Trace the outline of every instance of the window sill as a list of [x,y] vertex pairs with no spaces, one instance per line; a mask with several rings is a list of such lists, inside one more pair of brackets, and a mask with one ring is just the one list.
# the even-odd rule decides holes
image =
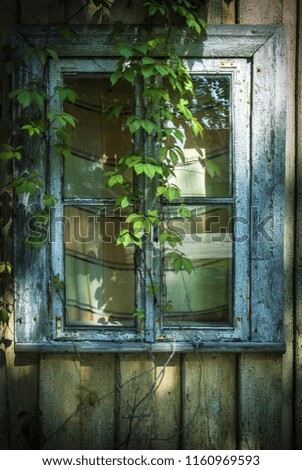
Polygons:
[[185,342],[160,342],[152,344],[148,343],[132,342],[91,342],[87,341],[83,342],[71,341],[48,341],[50,342],[32,343],[15,343],[15,350],[18,352],[50,353],[73,353],[77,351],[84,353],[127,353],[148,352],[152,353],[169,352],[179,352],[188,353],[193,352],[216,353],[278,353],[283,354],[286,349],[285,342],[243,342],[239,341],[233,342],[201,342],[196,344]]

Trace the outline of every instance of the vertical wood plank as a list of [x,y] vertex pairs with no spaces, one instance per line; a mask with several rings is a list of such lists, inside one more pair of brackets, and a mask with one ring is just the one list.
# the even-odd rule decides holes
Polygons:
[[239,422],[240,426],[239,443],[239,449],[280,449],[281,444],[282,384],[282,356],[278,355],[258,354],[243,354],[240,359],[239,380],[240,387],[239,394]]
[[208,7],[207,16],[207,23],[210,24],[222,24],[223,22],[224,11],[223,0],[208,0],[208,2],[207,9]]
[[83,404],[81,412],[81,449],[114,449],[114,443],[115,405],[115,356],[112,354],[103,354],[101,355],[86,355],[82,356],[83,362],[81,365],[81,400]]
[[59,355],[46,355],[41,357],[40,370],[40,408],[42,413],[43,427],[44,432],[47,438],[44,449],[81,449],[80,404],[80,373],[78,361],[71,355]]
[[283,15],[283,0],[239,0],[239,24],[281,24]]
[[7,365],[8,415],[10,443],[10,448],[15,449],[29,449],[28,442],[20,432],[23,419],[18,418],[21,413],[27,413],[32,417],[36,415],[39,409],[38,398],[38,359],[36,355],[32,354],[19,354],[15,355],[13,348],[8,348],[6,352]]
[[6,373],[6,362],[5,351],[0,347],[0,450],[7,449],[9,448],[9,434],[8,423],[9,423],[8,419],[7,398],[7,391],[6,386],[7,388]]
[[185,357],[183,376],[183,397],[182,395],[184,419],[183,425],[184,429],[184,449],[236,449],[236,405],[237,401],[236,378],[237,374],[236,369],[236,355],[188,354]]
[[[9,142],[11,135],[11,122],[10,118],[11,112],[9,94],[11,90],[11,77],[9,73],[10,46],[12,25],[18,22],[18,8],[15,0],[1,4],[1,16],[0,39],[1,48],[0,53],[0,100],[1,104],[0,117],[0,144]],[[13,256],[12,247],[12,196],[10,188],[7,186],[11,177],[11,166],[10,162],[0,161],[0,203],[1,219],[0,242],[0,261],[12,261]],[[8,372],[8,367],[13,367],[13,344],[7,350],[11,349],[10,359],[8,359],[4,344],[0,345],[0,449],[8,449],[11,444],[10,440],[9,417],[13,417],[14,423],[16,423],[16,416],[13,410],[13,404],[8,401],[7,391],[9,387],[7,376]],[[0,279],[0,296],[2,301],[4,296],[11,301],[13,301],[8,279]],[[13,336],[10,329],[6,328],[5,333],[0,325],[0,339],[4,336],[6,340],[13,341]],[[16,436],[14,431],[13,436],[15,446],[16,444]],[[35,383],[34,376],[32,381]],[[8,409],[8,403],[11,409]],[[11,427],[14,427],[11,422]]]
[[116,411],[116,447],[123,449],[150,449],[150,443],[153,392],[154,382],[154,365],[151,357],[147,354],[142,353],[138,355],[128,354],[121,354],[119,357],[117,380],[117,391],[118,397]]
[[179,449],[181,442],[182,425],[181,406],[181,359],[180,355],[171,356],[165,355],[156,355],[156,375],[157,381],[154,396],[152,422],[152,446],[156,449]]
[[302,222],[301,218],[302,202],[302,7],[300,1],[298,11],[298,32],[297,45],[298,49],[297,60],[297,130],[297,177],[296,181],[297,185],[297,202],[296,213],[297,217],[296,222],[296,248],[295,271],[296,276],[295,280],[296,306],[295,357],[295,387],[294,414],[295,418],[294,435],[294,449],[302,449]]
[[[297,0],[289,0],[284,2],[283,11],[283,22],[285,26],[286,35],[287,57],[287,70],[286,68],[287,81],[286,104],[287,102],[286,119],[287,124],[286,131],[286,154],[285,205],[285,246],[284,250],[285,264],[285,307],[284,316],[285,330],[286,352],[283,356],[283,395],[282,418],[282,436],[281,449],[292,449],[293,445],[293,338],[294,332],[293,323],[294,285],[293,280],[294,260],[294,237],[295,223],[294,219],[295,205],[295,162],[296,144],[295,139],[296,127],[295,123],[296,115],[296,92],[295,88],[296,82],[296,43],[297,39],[296,35],[297,27]],[[298,129],[297,138],[299,139],[300,133]],[[297,90],[299,94],[300,87],[298,86]]]
[[236,22],[236,13],[235,2],[239,0],[224,0],[223,21],[223,23],[226,24],[235,24]]

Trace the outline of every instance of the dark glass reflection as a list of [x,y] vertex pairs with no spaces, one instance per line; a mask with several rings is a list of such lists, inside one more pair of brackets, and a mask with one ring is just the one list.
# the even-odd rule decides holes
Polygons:
[[168,207],[165,216],[166,224],[169,229],[176,231],[181,235],[182,241],[181,252],[191,260],[195,270],[189,275],[184,269],[177,273],[173,268],[172,260],[169,255],[170,249],[165,245],[164,270],[164,300],[163,304],[164,318],[164,325],[172,327],[194,326],[202,326],[213,323],[229,324],[232,310],[232,259],[233,255],[231,235],[232,231],[232,205],[208,205],[189,207],[194,219],[185,221],[179,217],[177,208]]
[[[125,125],[126,118],[131,108],[130,102],[132,95],[132,89],[130,83],[116,84],[112,89],[109,75],[82,74],[73,78],[65,77],[65,84],[70,85],[80,97],[75,104],[69,103],[65,104],[65,111],[73,115],[79,122],[75,129],[70,129],[72,150],[72,156],[64,159],[64,198],[98,198],[113,197],[117,195],[117,186],[110,188],[106,187],[106,172],[112,170],[117,160],[131,150],[131,136]],[[117,100],[126,104],[126,111],[120,117],[108,118],[108,106],[113,104]]]
[[122,214],[116,209],[111,207],[79,206],[65,206],[64,214],[65,242],[66,322],[70,325],[128,326],[134,326],[134,319],[133,315],[135,307],[134,294],[134,251],[132,246],[125,247],[116,245],[116,240],[119,233],[125,226],[126,210]]
[[[186,159],[185,163],[180,163],[175,170],[176,177],[170,180],[180,188],[182,196],[187,197],[199,196],[204,197],[232,197],[232,174],[231,137],[230,127],[231,123],[230,108],[231,104],[230,100],[231,82],[230,76],[202,75],[193,75],[195,95],[190,104],[190,108],[194,115],[203,126],[203,136],[196,138],[192,130],[184,120],[178,120],[179,129],[185,132],[186,138],[184,143],[176,142],[183,149]],[[168,126],[173,124],[167,122]]]

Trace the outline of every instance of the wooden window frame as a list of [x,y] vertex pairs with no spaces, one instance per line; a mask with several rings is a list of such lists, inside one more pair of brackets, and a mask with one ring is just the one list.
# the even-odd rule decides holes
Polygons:
[[[235,113],[233,140],[235,173],[234,184],[234,204],[238,209],[237,216],[246,218],[248,225],[235,224],[235,237],[239,237],[248,230],[249,236],[235,249],[235,314],[232,327],[193,328],[189,331],[163,335],[162,339],[156,341],[153,334],[147,335],[143,341],[135,334],[127,332],[106,332],[91,328],[84,331],[64,327],[62,320],[62,305],[52,281],[52,272],[63,272],[62,259],[62,243],[52,247],[47,243],[38,250],[24,250],[29,213],[25,195],[15,196],[14,234],[15,238],[15,347],[17,351],[50,352],[73,352],[77,350],[84,352],[193,351],[244,352],[284,352],[283,305],[283,229],[284,197],[285,111],[285,38],[283,26],[271,26],[221,25],[208,27],[206,37],[189,45],[180,40],[180,32],[174,31],[173,44],[179,44],[178,53],[184,56],[192,73],[201,72],[194,64],[205,64],[208,71],[231,74],[236,93],[233,93]],[[26,38],[31,45],[43,46],[46,34],[49,43],[55,45],[59,58],[58,62],[50,60],[47,68],[49,90],[59,83],[62,73],[81,70],[94,71],[98,61],[111,61],[118,57],[110,36],[111,26],[74,27],[81,40],[62,39],[57,28],[20,26],[16,28],[13,38],[16,63],[13,88],[21,88],[30,73],[39,74],[42,66],[33,56],[26,69],[18,66],[22,61],[26,47]],[[47,155],[35,163],[35,171],[41,175],[48,190],[60,198],[62,162],[53,153],[53,140],[48,147],[42,141],[34,143],[22,136],[24,146],[29,154],[37,144],[42,155]],[[14,105],[14,133],[20,135],[18,127],[19,107]],[[15,176],[26,167],[26,160],[14,164]],[[154,330],[154,318],[151,314],[146,321],[146,331]],[[128,40],[135,36],[136,27],[131,27],[126,33]],[[55,216],[60,216],[62,206],[58,205]],[[49,106],[58,106],[54,99]],[[148,310],[148,297],[145,305]]]

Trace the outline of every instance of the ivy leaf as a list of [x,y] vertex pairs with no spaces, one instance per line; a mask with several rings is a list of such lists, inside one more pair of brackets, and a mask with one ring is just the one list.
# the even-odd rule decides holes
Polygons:
[[169,70],[167,70],[167,68],[163,65],[156,65],[155,67],[159,74],[163,77],[167,76],[168,74],[169,76]]
[[89,392],[86,398],[88,402],[89,406],[94,406],[98,401],[99,400],[98,397],[94,391],[89,391]]
[[142,119],[141,122],[141,127],[149,134],[151,134],[153,131],[158,129],[158,128],[157,124],[152,121],[148,119]]
[[168,233],[164,232],[159,235],[159,239],[160,243],[165,243],[167,241],[168,237]]
[[57,52],[52,48],[46,48],[46,50],[52,59],[56,61],[57,63],[59,60],[59,58]]
[[59,144],[55,144],[54,147],[56,151],[59,155],[63,155],[66,158],[70,157],[72,155],[71,148],[67,145]]
[[127,196],[124,196],[121,198],[120,205],[123,209],[124,208],[128,207],[131,203],[131,202]]
[[79,121],[73,116],[68,113],[63,112],[61,116],[62,116],[65,121],[66,122],[72,126],[73,127],[75,127],[77,122]]
[[49,194],[45,194],[43,197],[43,200],[45,204],[46,209],[47,208],[53,207],[55,206],[55,202],[59,199],[57,197],[52,194],[48,195]]
[[122,71],[119,69],[118,69],[112,73],[110,77],[111,83],[113,85],[115,85],[117,82],[122,76]]
[[154,64],[156,63],[155,59],[151,57],[145,57],[147,56],[143,57],[142,58],[142,63],[147,65]]
[[63,282],[60,278],[60,276],[61,275],[57,274],[53,276],[53,281],[57,290],[63,290],[65,286],[64,280]]
[[172,149],[170,149],[169,152],[169,156],[173,165],[176,166],[178,162],[179,158],[177,153]]
[[155,224],[159,224],[160,220],[158,216],[158,211],[156,210],[151,210],[153,211],[148,211],[147,216],[148,220]]
[[167,190],[168,189],[164,186],[158,186],[156,192],[156,196],[161,196],[165,194]]
[[9,317],[9,313],[7,309],[3,307],[0,310],[0,324],[5,325],[3,324],[8,324]]
[[132,68],[128,67],[124,72],[123,78],[132,84],[134,83],[135,77],[135,72]]
[[52,111],[53,112],[48,113],[48,118],[51,122],[54,121],[58,121],[61,125],[65,127],[67,124],[67,123],[71,125],[72,127],[76,127],[76,124],[78,121],[75,117],[70,114],[65,112],[61,112],[61,113],[56,110]]
[[169,301],[165,303],[163,309],[164,307],[164,312],[168,313],[172,313],[174,311],[174,307],[173,306],[172,301],[169,300]]
[[24,90],[20,92],[17,97],[17,101],[25,108],[29,106],[31,102],[31,95],[30,91]]
[[163,146],[160,150],[159,153],[161,162],[165,161],[167,157],[168,150],[169,150],[167,146]]
[[12,265],[8,262],[0,262],[0,274],[2,274],[6,272],[6,273],[11,274],[12,270]]
[[133,117],[128,118],[127,120],[127,124],[131,133],[135,133],[139,128],[140,130],[142,120],[132,116]]
[[11,186],[15,190],[17,194],[30,193],[28,194],[33,195],[36,191],[39,186],[40,188],[44,187],[43,183],[39,180],[39,176],[37,173],[31,173],[26,177],[20,177],[12,181]]
[[60,28],[60,32],[63,37],[68,40],[68,39],[73,38],[77,40],[81,39],[80,38],[80,35],[74,31],[74,30],[69,27],[68,27],[65,25],[61,25]]
[[0,152],[0,160],[9,160],[15,158],[18,160],[20,160],[22,157],[21,153],[13,149],[8,151]]
[[138,220],[133,223],[133,231],[137,236],[137,232],[141,232],[144,227],[144,224],[142,219]]
[[28,124],[23,125],[21,128],[21,130],[26,130],[28,133],[29,137],[31,137],[36,134],[37,135],[39,135],[44,131],[45,127],[42,123],[42,121],[35,123],[34,121],[30,121],[30,123]]
[[144,164],[144,170],[143,170],[147,177],[148,176],[152,180],[155,175],[155,169],[154,165],[150,164]]
[[146,79],[153,75],[154,73],[154,66],[152,65],[143,65],[141,68],[141,72],[144,78]]
[[191,273],[194,269],[194,268],[193,264],[189,258],[183,257],[182,259],[183,269],[189,273],[190,275]]
[[75,103],[78,98],[78,96],[77,94],[72,88],[68,87],[65,90],[67,99],[72,103]]
[[107,183],[110,188],[114,186],[116,184],[122,184],[124,180],[123,176],[120,174],[113,174],[109,179]]
[[205,166],[208,173],[212,178],[216,175],[220,177],[221,175],[221,169],[219,164],[210,160],[206,159],[205,162]]
[[146,54],[147,53],[149,48],[147,43],[143,42],[135,45],[135,50],[143,54]]
[[56,129],[56,132],[55,132],[58,139],[62,141],[66,144],[70,144],[71,140],[71,138],[70,133],[66,131],[66,129],[61,127],[61,128]]
[[126,223],[132,223],[138,220],[141,220],[142,218],[143,217],[139,214],[135,213],[132,213],[128,215],[126,219]]
[[142,161],[142,157],[138,155],[131,155],[125,159],[125,163],[129,168],[134,167],[134,166]]
[[202,126],[196,118],[193,118],[191,121],[191,127],[193,132],[195,136],[195,137],[202,136],[203,134],[203,130]]
[[139,175],[143,173],[144,171],[144,164],[142,163],[138,163],[134,165],[134,169],[136,174]]
[[47,61],[47,51],[45,49],[39,48],[38,49],[34,49],[34,51],[33,51],[37,58],[43,66],[44,65],[45,65]]
[[168,187],[166,191],[166,196],[169,202],[172,202],[176,197],[180,197],[180,192],[178,188],[171,186],[172,187]]
[[38,106],[41,111],[43,108],[44,103],[44,99],[42,95],[37,91],[36,90],[32,92],[32,95],[33,99]]
[[176,271],[174,272],[179,272],[181,269],[183,265],[183,259],[180,257],[178,257],[174,259],[173,264],[173,269]]
[[181,205],[179,208],[179,213],[182,218],[187,218],[192,219],[193,217],[193,216],[190,210],[185,207],[186,206]]
[[173,131],[173,133],[176,139],[180,141],[182,144],[184,141],[185,136],[184,133],[182,131],[176,128]]
[[131,46],[124,44],[119,47],[120,56],[121,55],[127,59],[135,54],[135,52],[132,46]]
[[132,203],[127,195],[124,195],[116,199],[115,204],[117,206],[121,206],[123,208],[129,207],[128,206]]
[[121,104],[114,104],[107,108],[108,114],[108,118],[119,117],[123,109],[123,105]]

